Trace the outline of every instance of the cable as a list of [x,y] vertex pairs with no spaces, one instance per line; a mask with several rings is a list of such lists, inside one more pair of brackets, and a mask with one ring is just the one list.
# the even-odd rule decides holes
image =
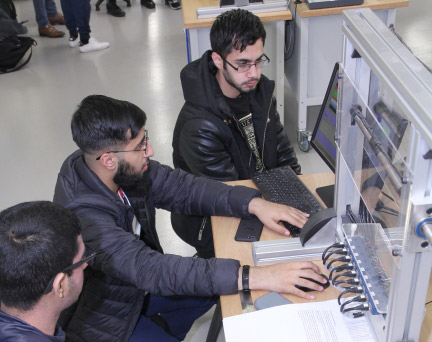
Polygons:
[[395,200],[389,195],[383,191],[381,193],[392,201],[395,202]]
[[[301,1],[297,0],[295,1],[294,2],[294,16],[293,20],[289,21],[286,21],[285,28],[285,42],[284,53],[285,57],[284,60],[287,60],[291,58],[293,54],[295,46],[295,39],[296,25],[296,21],[297,5],[302,2]],[[293,30],[292,28],[289,32],[290,39],[289,37],[289,42],[287,45],[287,36],[288,38],[287,29],[291,23],[292,25],[293,23]],[[289,7],[290,2],[289,0],[288,5]]]
[[322,254],[322,260],[324,260],[326,253],[332,248],[341,248],[345,246],[344,243],[340,242],[337,242],[335,243],[330,246],[326,248]]
[[334,287],[338,287],[343,289],[348,288],[345,286],[340,286],[341,284],[354,285],[356,285],[355,286],[360,284],[360,280],[357,278],[353,278],[355,279],[340,280],[342,281],[334,282],[332,283]]
[[349,256],[343,255],[345,256],[342,256],[338,258],[333,259],[330,263],[326,266],[329,271],[331,266],[331,265],[335,263],[336,262],[347,262],[351,261],[351,260],[350,256]]
[[351,304],[349,303],[357,302],[362,303],[360,302],[365,302],[367,301],[367,297],[366,296],[362,294],[362,295],[357,296],[345,301],[340,307],[340,310],[342,313],[346,305]]
[[323,259],[323,262],[324,266],[330,256],[335,254],[346,255],[348,254],[346,253],[348,253],[346,248],[342,248],[338,249],[327,254]]
[[353,271],[348,271],[341,274],[339,274],[333,279],[333,283],[337,281],[337,279],[342,278],[340,277],[344,277],[355,278],[357,276],[357,272]]
[[332,269],[329,275],[329,280],[332,281],[332,277],[334,272],[337,272],[335,273],[345,270],[353,270],[354,268],[353,264],[352,263],[348,263],[348,264],[338,266]]
[[369,304],[365,303],[359,305],[354,307],[350,307],[346,309],[343,310],[342,313],[346,313],[352,311],[368,311],[369,309]]
[[349,203],[346,207],[346,213],[347,215],[350,219],[352,223],[359,223],[359,221],[357,217],[356,217],[352,211],[351,206]]
[[432,301],[428,301],[430,302],[426,302],[425,305],[425,306],[431,303],[432,303]]
[[[376,209],[377,211],[381,211],[388,214],[396,216],[398,216],[399,212],[396,210],[384,205],[383,201],[382,200],[378,200],[376,205]],[[389,212],[386,212],[387,211]]]
[[341,293],[339,294],[338,299],[338,304],[341,305],[341,298],[346,294],[351,293],[355,293],[359,294],[363,293],[363,288],[360,286],[353,286],[348,288]]

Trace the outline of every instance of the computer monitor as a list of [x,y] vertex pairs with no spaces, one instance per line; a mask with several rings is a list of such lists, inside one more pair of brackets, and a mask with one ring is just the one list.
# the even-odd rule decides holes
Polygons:
[[[335,141],[336,127],[336,117],[338,88],[338,81],[339,63],[336,63],[333,70],[329,83],[313,132],[311,140],[311,145],[318,154],[331,170],[335,173],[336,163],[336,145]],[[317,188],[316,191],[327,207],[333,207],[334,185]]]

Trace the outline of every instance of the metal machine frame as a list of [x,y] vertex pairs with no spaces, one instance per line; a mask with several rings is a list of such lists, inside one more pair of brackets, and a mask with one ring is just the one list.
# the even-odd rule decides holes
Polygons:
[[[400,253],[399,265],[393,267],[389,304],[386,317],[370,317],[378,337],[382,341],[418,341],[423,318],[425,301],[432,261],[431,239],[426,236],[429,230],[432,211],[432,164],[431,160],[432,138],[432,116],[430,111],[432,107],[432,76],[424,67],[387,27],[368,9],[344,11],[343,33],[344,37],[342,65],[347,69],[352,61],[353,48],[362,57],[355,62],[356,74],[369,69],[386,88],[389,94],[395,101],[412,128],[410,147],[405,163],[410,171],[405,174],[404,183],[409,184],[405,202],[401,204],[401,209],[405,214],[405,221],[401,222],[404,234],[402,249],[394,253]],[[347,191],[341,191],[347,182],[346,173],[339,162],[337,173],[336,189],[337,193],[337,211],[340,216],[348,199]],[[367,86],[360,81],[357,85],[362,93]]]
[[[346,220],[347,204],[351,205],[354,213],[359,212],[359,204],[365,196],[356,180],[356,171],[362,169],[366,141],[371,138],[362,115],[376,115],[368,107],[371,97],[387,98],[408,123],[409,134],[405,134],[405,149],[398,160],[379,155],[383,150],[374,150],[375,156],[386,170],[386,177],[398,194],[398,213],[395,225],[386,230],[386,240],[391,241],[394,237],[399,243],[388,246],[390,261],[388,303],[385,314],[375,313],[366,314],[379,341],[418,341],[425,310],[425,304],[432,263],[432,101],[432,75],[415,57],[409,50],[369,8],[343,11],[343,44],[338,101],[338,116],[336,140],[339,145],[336,170],[335,201],[336,219],[327,224],[326,230],[318,233],[332,241],[347,241]],[[308,243],[302,248],[297,238],[287,245],[283,240],[257,242],[253,244],[254,260],[256,264],[267,264],[275,262],[316,259],[323,247],[322,237],[315,239],[322,244]],[[360,168],[353,170],[350,164]],[[397,166],[400,172],[393,172]]]

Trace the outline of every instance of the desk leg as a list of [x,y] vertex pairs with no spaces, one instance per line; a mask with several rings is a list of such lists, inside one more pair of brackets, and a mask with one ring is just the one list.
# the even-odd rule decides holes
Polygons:
[[309,18],[298,18],[300,24],[298,27],[300,32],[296,34],[297,38],[300,38],[300,43],[298,47],[300,51],[299,56],[299,65],[298,88],[299,86],[298,95],[298,113],[297,142],[299,147],[302,151],[307,152],[310,146],[309,141],[309,134],[307,130],[307,118],[308,96],[308,76],[309,32]]
[[278,21],[275,23],[276,35],[276,54],[277,58],[276,63],[276,89],[277,109],[280,116],[281,122],[283,126],[284,122],[284,97],[285,65],[284,56],[285,34],[285,21]]
[[395,24],[396,16],[396,10],[394,7],[393,9],[389,9],[387,12],[387,20],[386,25],[388,26],[393,25]]
[[187,58],[189,64],[192,61],[201,57],[200,55],[199,48],[198,33],[197,29],[185,29],[186,44]]
[[299,50],[300,48],[299,69],[299,92],[298,115],[298,131],[302,131],[306,130],[307,118],[307,99],[308,67],[308,62],[309,40],[309,18],[299,18],[300,23],[299,27],[300,27],[299,37],[300,39],[300,43]]

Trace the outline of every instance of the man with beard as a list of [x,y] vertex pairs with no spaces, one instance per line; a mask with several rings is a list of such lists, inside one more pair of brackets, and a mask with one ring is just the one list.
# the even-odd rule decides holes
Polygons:
[[56,325],[61,312],[77,300],[82,289],[84,276],[83,271],[96,254],[85,247],[80,233],[81,229],[78,218],[70,211],[56,204],[45,201],[38,201],[19,204],[4,210],[0,214],[0,341],[5,342],[31,341],[36,342],[65,341],[65,334],[61,328]]
[[215,303],[214,295],[232,294],[246,288],[269,290],[294,294],[304,298],[313,299],[311,295],[297,289],[294,285],[306,285],[319,291],[323,288],[303,278],[311,278],[324,282],[317,267],[309,262],[273,265],[265,267],[240,267],[238,260],[189,258],[163,254],[155,229],[155,208],[186,214],[248,217],[253,213],[270,229],[279,229],[279,220],[286,220],[302,226],[306,220],[306,215],[295,209],[264,201],[256,190],[244,187],[231,187],[216,181],[194,176],[179,169],[174,170],[149,159],[154,155],[148,132],[145,128],[146,117],[144,112],[133,104],[99,95],[92,95],[83,100],[73,116],[71,125],[73,138],[80,149],[67,158],[62,167],[56,185],[54,201],[76,212],[83,226],[82,234],[85,243],[98,254],[86,275],[82,295],[76,307],[63,315],[62,325],[71,341],[182,341],[193,322]]
[[[250,179],[254,174],[280,166],[288,165],[299,175],[301,170],[293,148],[285,132],[276,109],[276,100],[273,95],[275,83],[260,73],[262,68],[271,61],[263,52],[266,35],[263,25],[258,17],[246,10],[236,9],[224,13],[218,16],[212,26],[210,33],[211,50],[207,51],[201,58],[187,65],[181,72],[181,81],[186,102],[181,110],[176,123],[173,139],[173,165],[195,175],[222,181]],[[209,217],[187,216],[172,214],[171,219],[174,230],[183,240],[196,248],[199,256],[206,258],[214,256],[213,242]],[[286,229],[280,228],[280,234],[290,234]]]

